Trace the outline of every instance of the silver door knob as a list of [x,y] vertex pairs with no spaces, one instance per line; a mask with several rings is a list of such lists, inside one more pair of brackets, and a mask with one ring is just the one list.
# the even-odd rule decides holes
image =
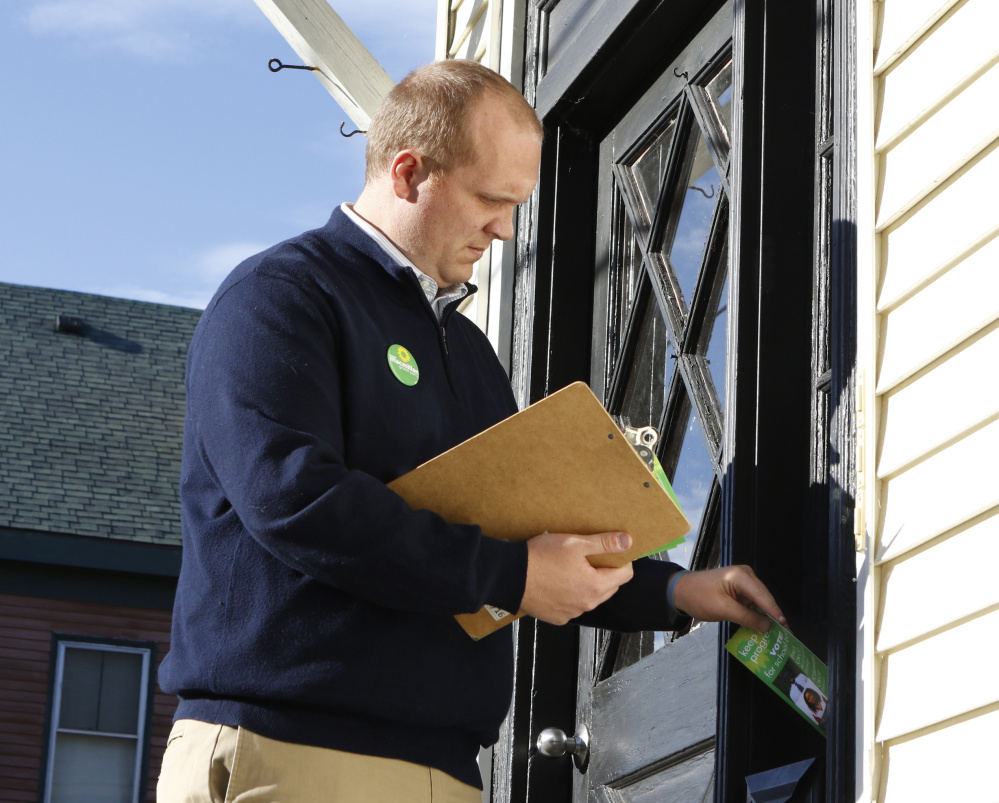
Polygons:
[[549,758],[558,758],[568,753],[572,755],[574,764],[579,771],[584,771],[589,752],[589,733],[585,725],[580,725],[573,737],[567,737],[562,730],[555,728],[546,728],[540,734],[537,740],[537,749],[540,754]]

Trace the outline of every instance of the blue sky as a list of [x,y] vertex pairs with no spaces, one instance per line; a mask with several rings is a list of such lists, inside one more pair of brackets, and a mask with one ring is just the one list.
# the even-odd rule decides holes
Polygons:
[[[202,308],[222,278],[244,257],[303,230],[323,224],[336,203],[357,197],[363,182],[363,137],[341,138],[338,127],[347,117],[314,76],[304,71],[269,72],[266,62],[273,57],[294,65],[301,62],[252,0],[5,0],[0,7],[0,43],[4,57],[0,101],[0,281],[64,289]],[[394,79],[433,59],[436,0],[332,0],[331,4]]]

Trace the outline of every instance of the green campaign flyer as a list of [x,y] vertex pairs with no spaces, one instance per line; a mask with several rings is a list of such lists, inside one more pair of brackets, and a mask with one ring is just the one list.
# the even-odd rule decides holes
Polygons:
[[726,649],[790,705],[815,728],[825,736],[828,723],[828,677],[826,665],[785,628],[770,617],[771,627],[768,633],[762,634],[747,627],[741,627],[726,644]]
[[[653,452],[651,456],[652,461],[651,470],[659,483],[664,488],[679,511],[683,513],[682,509],[670,482],[665,473],[657,456]],[[658,548],[649,554],[655,554],[664,552],[668,550],[673,549],[682,544],[686,541],[685,535],[680,537]]]

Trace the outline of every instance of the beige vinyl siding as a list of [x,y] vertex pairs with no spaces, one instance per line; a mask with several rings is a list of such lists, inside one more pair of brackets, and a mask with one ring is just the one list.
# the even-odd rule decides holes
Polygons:
[[[501,28],[497,16],[502,10],[502,0],[443,0],[439,7],[436,53],[437,59],[454,58],[473,60],[499,72],[499,39]],[[489,328],[488,318],[491,264],[493,252],[500,249],[491,247],[473,268],[472,282],[478,286],[479,292],[467,298],[460,307],[461,311],[488,334]]]
[[[526,13],[526,0],[439,0],[437,34],[435,53],[437,59],[456,58],[476,61],[503,75],[518,88],[522,87],[524,24]],[[478,286],[478,292],[464,300],[460,310],[485,332],[504,365],[509,368],[513,282],[514,243],[510,241],[506,243],[495,242],[475,265],[471,281]]]
[[971,715],[958,718],[944,728],[929,729],[895,742],[883,761],[883,775],[890,780],[888,796],[879,799],[912,803],[944,801],[966,803],[997,800],[992,770],[996,754],[996,734],[999,730],[999,706],[993,706]]
[[474,60],[497,71],[501,70],[499,46],[503,0],[445,0],[438,18],[438,58],[460,58]]
[[867,514],[874,525],[874,709],[875,800],[895,803],[931,800],[999,801],[991,765],[999,751],[999,673],[999,587],[993,572],[999,561],[999,482],[995,469],[999,447],[999,122],[999,5],[993,0],[883,0],[874,3],[873,99],[876,347],[874,440],[877,493]]
[[906,298],[949,270],[999,233],[994,204],[989,203],[990,196],[994,196],[999,178],[999,145],[993,141],[935,189],[932,193],[892,226],[881,229],[881,283],[878,299],[879,310],[885,312],[900,305]]

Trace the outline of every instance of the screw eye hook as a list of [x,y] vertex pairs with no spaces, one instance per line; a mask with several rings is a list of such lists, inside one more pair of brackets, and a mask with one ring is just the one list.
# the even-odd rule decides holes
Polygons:
[[357,129],[347,134],[344,130],[345,121],[342,121],[339,129],[342,136],[346,138],[349,138],[357,134],[365,134],[368,132]]
[[278,58],[273,58],[268,61],[268,67],[271,71],[276,73],[282,69],[293,69],[315,71],[317,67],[294,65],[289,65],[283,64]]
[[710,185],[711,189],[711,194],[709,194],[702,188],[692,185],[691,185],[686,189],[696,191],[703,195],[705,198],[710,199],[715,197],[716,191],[714,185]]
[[674,67],[673,73],[675,77],[684,79],[689,83],[689,71],[678,72],[678,68]]

